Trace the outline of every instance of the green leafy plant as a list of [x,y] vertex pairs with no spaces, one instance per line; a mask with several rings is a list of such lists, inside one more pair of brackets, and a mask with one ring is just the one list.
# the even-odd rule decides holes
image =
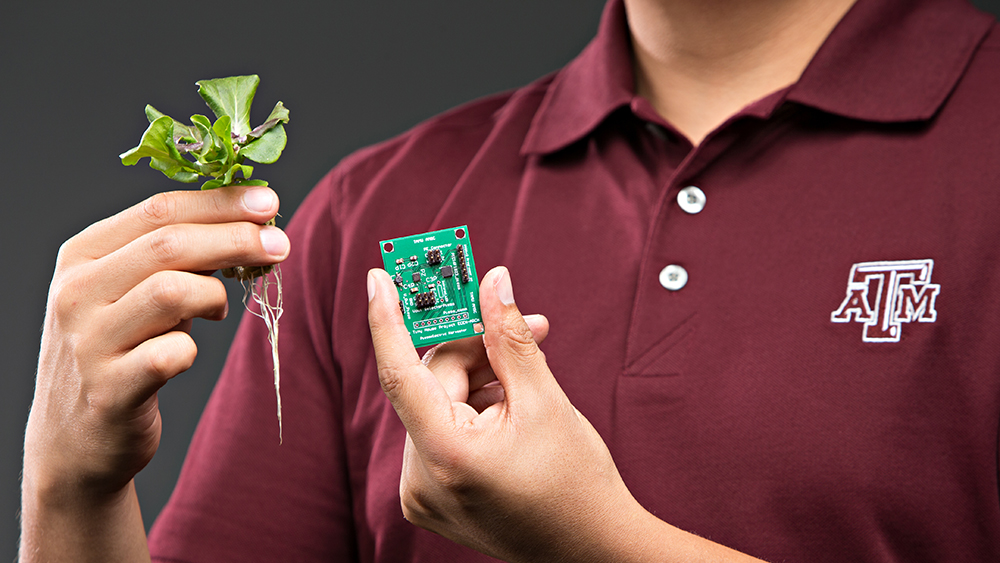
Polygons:
[[[233,185],[267,186],[267,181],[251,177],[255,169],[247,161],[265,164],[274,163],[280,156],[288,140],[283,125],[289,121],[289,112],[279,100],[263,124],[252,129],[250,125],[250,108],[259,83],[258,75],[249,75],[197,81],[198,92],[217,118],[213,123],[206,116],[195,114],[190,117],[191,124],[184,124],[147,105],[144,110],[149,124],[137,146],[121,154],[120,159],[124,165],[134,165],[148,156],[150,167],[177,181],[192,183],[203,177],[210,178],[200,186],[204,190]],[[278,320],[283,312],[280,270],[275,269],[271,277],[272,266],[237,266],[223,270],[225,276],[238,278],[245,288],[244,303],[248,311],[264,320],[268,330],[268,339],[271,344],[280,441],[282,436],[281,423],[280,373],[278,351]],[[260,312],[253,310],[247,301],[251,297],[259,306]],[[270,296],[272,286],[276,289],[276,300],[272,303]],[[274,217],[267,224],[274,225]]]
[[279,100],[264,123],[254,128],[250,128],[250,108],[259,83],[258,75],[249,75],[197,81],[198,92],[217,117],[214,123],[202,115],[192,115],[190,125],[177,121],[147,104],[145,112],[150,125],[143,134],[139,145],[120,155],[123,165],[134,165],[147,156],[150,160],[149,165],[173,180],[189,183],[195,182],[202,176],[211,178],[202,185],[202,189],[209,189],[230,185],[267,185],[266,181],[250,178],[255,168],[244,163],[248,160],[264,164],[273,163],[279,158],[287,140],[283,124],[289,121],[289,112]]

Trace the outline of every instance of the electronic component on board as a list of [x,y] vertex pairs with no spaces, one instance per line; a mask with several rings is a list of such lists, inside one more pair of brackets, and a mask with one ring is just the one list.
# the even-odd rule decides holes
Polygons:
[[479,287],[467,225],[404,237],[380,241],[384,266],[395,282],[405,323],[415,346],[421,347],[481,334],[484,330],[479,303]]
[[437,248],[429,249],[426,255],[427,260],[427,264],[433,266],[441,264],[442,260],[442,254],[441,250]]
[[432,292],[425,292],[421,293],[417,293],[415,297],[415,305],[417,309],[424,309],[432,307],[436,304],[435,294]]

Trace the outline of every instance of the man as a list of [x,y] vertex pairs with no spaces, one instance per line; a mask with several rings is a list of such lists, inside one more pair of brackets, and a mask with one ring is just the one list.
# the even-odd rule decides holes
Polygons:
[[[149,549],[159,561],[284,560],[635,560],[991,560],[1000,552],[1000,493],[996,490],[1000,397],[1000,276],[996,276],[1000,109],[994,101],[1000,70],[993,20],[952,0],[760,1],[611,0],[596,40],[566,69],[521,90],[468,105],[348,158],[319,184],[288,229],[295,251],[284,264],[286,305],[282,331],[285,443],[276,442],[263,329],[245,322],[199,428],[175,494],[151,534]],[[288,257],[288,241],[276,230],[256,226],[278,209],[271,191],[166,194],[86,230],[63,247],[52,291],[25,454],[23,559],[92,553],[102,562],[148,557],[131,478],[152,457],[159,431],[155,390],[194,358],[185,322],[225,315],[223,291],[214,279],[187,273]],[[501,265],[484,276],[481,296],[486,336],[436,347],[421,360],[410,346],[387,275],[372,270],[380,239],[467,223],[480,265]]]

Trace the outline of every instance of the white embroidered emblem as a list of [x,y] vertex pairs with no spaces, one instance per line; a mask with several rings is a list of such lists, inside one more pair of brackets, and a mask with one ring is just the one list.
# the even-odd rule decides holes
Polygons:
[[862,336],[863,342],[899,342],[903,322],[935,322],[937,315],[935,304],[941,285],[931,283],[933,259],[920,260],[869,262],[853,264],[850,272],[846,297],[838,309],[831,313],[831,323],[861,322],[865,324]]

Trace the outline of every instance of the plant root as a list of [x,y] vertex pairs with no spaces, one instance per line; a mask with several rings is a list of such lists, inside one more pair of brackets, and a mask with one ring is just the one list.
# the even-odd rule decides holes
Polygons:
[[[246,310],[263,320],[268,330],[268,340],[271,346],[275,390],[277,405],[277,414],[279,429],[279,444],[282,443],[282,415],[280,389],[280,369],[278,349],[278,321],[283,312],[282,297],[282,285],[280,268],[276,266],[264,267],[234,267],[235,278],[239,279],[245,290],[243,302]],[[272,304],[270,290],[273,286],[276,290],[276,299]],[[259,313],[251,307],[250,299],[258,305],[260,309]],[[255,281],[258,276],[260,281]],[[273,271],[273,275],[267,275]]]
[[227,278],[235,278],[243,284],[250,282],[258,277],[262,277],[271,272],[275,266],[269,265],[267,266],[259,266],[255,267],[237,266],[230,268],[224,268],[222,271],[223,276]]

